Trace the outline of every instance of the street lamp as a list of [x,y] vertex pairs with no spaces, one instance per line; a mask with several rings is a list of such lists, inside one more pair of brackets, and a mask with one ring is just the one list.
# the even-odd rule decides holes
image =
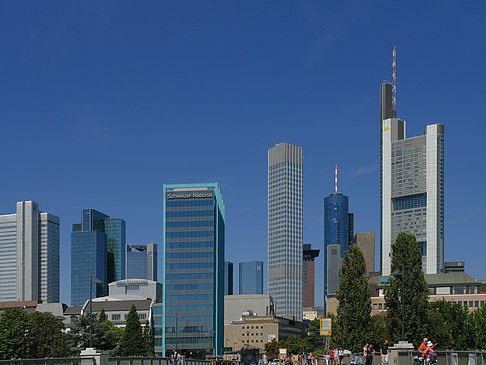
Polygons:
[[402,312],[402,318],[401,337],[401,341],[404,341],[404,299],[405,295],[404,294],[405,290],[404,281],[404,268],[402,265],[402,271],[400,272],[397,270],[396,270],[391,274],[394,276],[400,276],[402,280],[401,300]]
[[89,343],[89,347],[92,348],[92,284],[102,284],[103,282],[99,279],[95,277],[93,280],[93,278],[90,274],[90,309],[89,324],[90,332]]
[[175,330],[176,334],[175,339],[175,350],[177,354],[178,352],[178,318],[183,316],[181,315],[176,312],[175,317]]

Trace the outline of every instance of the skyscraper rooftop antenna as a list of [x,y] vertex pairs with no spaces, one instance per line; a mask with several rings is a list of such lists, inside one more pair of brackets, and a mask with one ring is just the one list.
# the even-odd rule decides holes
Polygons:
[[337,168],[337,164],[335,164],[335,193],[339,192],[338,191],[338,187],[337,183],[338,185],[337,170],[338,172]]
[[392,102],[393,110],[396,117],[396,109],[397,103],[396,96],[397,92],[396,81],[396,46],[394,46],[393,53],[393,69],[392,88]]

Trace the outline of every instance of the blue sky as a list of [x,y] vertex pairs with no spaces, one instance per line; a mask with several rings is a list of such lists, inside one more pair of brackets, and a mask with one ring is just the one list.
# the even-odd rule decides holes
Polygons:
[[[355,231],[379,231],[379,83],[391,79],[392,48],[398,48],[398,115],[407,121],[408,136],[422,134],[427,122],[445,123],[445,260],[466,260],[466,271],[476,278],[486,279],[484,230],[486,198],[484,187],[486,156],[484,151],[486,103],[486,3],[482,1],[349,1],[192,1],[160,2],[97,1],[1,2],[0,7],[0,84],[0,150],[3,157],[0,179],[0,214],[13,213],[18,200],[36,200],[42,210],[61,216],[61,300],[70,304],[70,226],[80,221],[82,208],[93,208],[127,221],[127,241],[137,244],[162,241],[162,183],[219,182],[226,206],[226,258],[234,262],[267,259],[267,149],[284,140],[304,147],[304,241],[323,249],[323,198],[333,191],[333,164],[339,163],[339,190],[350,197],[350,208],[355,214]],[[317,303],[322,304],[322,254],[317,260]]]

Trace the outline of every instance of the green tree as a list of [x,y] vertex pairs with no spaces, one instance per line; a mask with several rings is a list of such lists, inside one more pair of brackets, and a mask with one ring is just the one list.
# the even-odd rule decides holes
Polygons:
[[10,308],[5,310],[0,316],[0,358],[2,359],[25,358],[27,351],[27,342],[26,335],[28,328],[28,318],[26,313],[22,310],[18,308]]
[[145,352],[145,356],[154,356],[155,352],[154,347],[153,338],[150,324],[149,324],[148,320],[147,320],[144,327],[143,334],[143,340],[145,348],[146,354]]
[[28,315],[28,319],[27,350],[27,358],[34,358],[63,357],[69,356],[70,353],[65,334],[63,332],[64,326],[61,318],[58,318],[51,313],[33,312]]
[[372,330],[369,342],[373,345],[375,349],[379,349],[382,344],[383,344],[385,340],[391,340],[390,325],[387,312],[382,312],[371,316]]
[[279,351],[280,346],[278,341],[275,338],[268,342],[264,345],[264,349],[265,353],[267,356],[268,360],[278,359]]
[[471,340],[469,346],[466,347],[470,349],[475,349],[486,350],[486,305],[482,305],[480,309],[474,311],[469,314],[468,322],[469,324],[469,333],[471,336]]
[[[422,269],[422,257],[415,236],[407,233],[401,232],[397,237],[395,242],[392,246],[392,253],[391,270],[394,275],[387,282],[385,286],[385,298],[390,324],[392,339],[395,342],[401,339],[402,318],[402,314],[404,318],[403,322],[404,328],[404,339],[410,341],[417,347],[427,333],[428,317],[428,289]],[[404,309],[402,313],[402,299]]]
[[142,333],[142,330],[138,316],[135,305],[132,305],[127,317],[125,329],[122,338],[120,342],[120,350],[121,356],[144,356],[146,350],[144,344]]
[[333,343],[341,347],[347,347],[353,352],[360,351],[364,343],[368,339],[371,328],[371,304],[367,279],[365,275],[366,268],[363,254],[357,246],[353,246],[346,252],[341,271],[341,279],[336,296],[339,302],[337,310],[337,316],[335,326],[333,326]]
[[107,320],[107,314],[106,316],[103,306],[101,310],[99,313],[98,318],[98,322],[101,322],[102,323]]
[[429,322],[428,337],[434,342],[438,344],[436,349],[464,349],[468,348],[468,336],[467,332],[468,310],[460,304],[454,304],[443,299],[442,300],[433,302],[429,304]]
[[323,346],[324,336],[320,336],[320,319],[317,318],[311,321],[306,329],[307,334],[306,341],[306,347],[305,345],[306,350],[311,352],[315,355],[322,354],[324,351]]
[[79,353],[82,349],[89,347],[90,325],[92,323],[92,345],[97,349],[110,352],[113,352],[121,338],[123,330],[115,326],[108,319],[102,320],[101,316],[94,313],[91,316],[89,313],[74,319],[67,335],[67,340],[73,353]]

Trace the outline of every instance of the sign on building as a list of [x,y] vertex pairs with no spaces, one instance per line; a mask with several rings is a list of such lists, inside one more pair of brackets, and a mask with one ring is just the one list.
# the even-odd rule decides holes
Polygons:
[[279,360],[281,360],[286,361],[287,357],[287,349],[285,348],[279,348]]

